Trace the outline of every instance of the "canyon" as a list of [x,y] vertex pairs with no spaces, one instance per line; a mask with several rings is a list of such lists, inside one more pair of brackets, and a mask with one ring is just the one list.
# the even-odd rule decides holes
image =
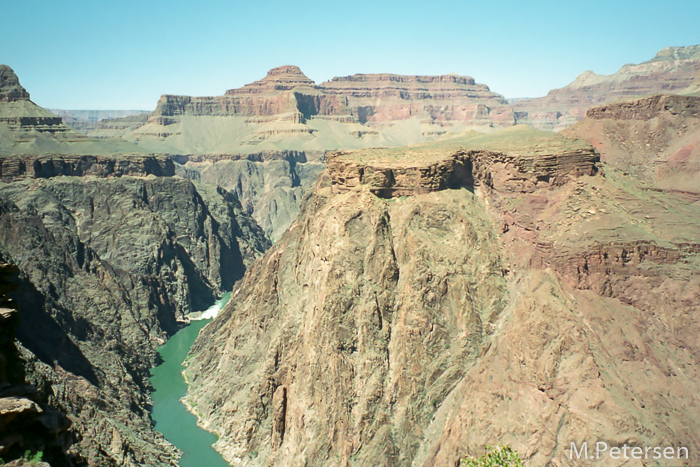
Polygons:
[[[195,342],[186,372],[190,385],[187,403],[201,415],[205,427],[220,436],[216,448],[234,465],[454,465],[463,457],[483,452],[485,444],[504,443],[513,446],[530,465],[578,465],[568,454],[569,443],[602,438],[612,443],[646,445],[667,441],[696,450],[700,444],[693,407],[698,389],[697,300],[700,295],[698,206],[667,192],[645,192],[635,179],[611,168],[603,172],[594,148],[580,141],[518,127],[485,137],[402,149],[370,149],[333,154],[296,222],[235,287],[231,301]],[[624,465],[607,460],[593,465]]]
[[293,65],[271,69],[265,78],[216,97],[162,96],[155,110],[71,127],[33,102],[10,67],[0,67],[0,457],[6,460],[41,451],[50,465],[175,466],[180,452],[152,427],[149,369],[160,362],[156,348],[224,293],[233,289],[231,301],[200,333],[187,360],[187,406],[218,439],[215,447],[231,465],[449,466],[498,442],[514,447],[530,466],[581,465],[569,458],[569,444],[605,440],[609,445],[681,445],[700,453],[698,406],[700,263],[698,153],[697,47],[663,49],[655,59],[606,77],[589,74],[543,99],[511,103],[468,76],[351,75],[316,84]]

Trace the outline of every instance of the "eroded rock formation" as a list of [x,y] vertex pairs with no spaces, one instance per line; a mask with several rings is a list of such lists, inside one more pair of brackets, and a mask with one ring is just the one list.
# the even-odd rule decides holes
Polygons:
[[[690,446],[691,452],[700,449],[697,402],[700,353],[695,336],[700,324],[696,311],[700,288],[698,207],[672,194],[656,192],[641,197],[635,181],[615,171],[601,175],[591,146],[555,136],[521,131],[465,143],[463,148],[429,147],[335,155],[288,233],[250,269],[234,292],[235,298],[196,340],[187,372],[191,385],[187,401],[202,417],[203,425],[219,434],[218,450],[231,462],[240,465],[455,465],[464,455],[481,453],[486,445],[511,444],[532,466],[579,464],[569,458],[570,443],[602,439],[611,444]],[[459,188],[445,181],[464,176]],[[599,465],[623,465],[607,458]]]
[[31,101],[29,93],[22,87],[17,76],[9,66],[0,64],[0,124],[10,130],[19,141],[31,139],[31,132],[47,133],[53,135],[60,135],[80,140],[80,135],[71,133],[69,126],[64,126],[61,118],[38,106]]
[[5,465],[14,461],[21,465],[21,460],[28,451],[32,456],[40,452],[44,460],[49,461],[55,466],[83,465],[85,461],[70,448],[76,441],[77,434],[71,429],[71,423],[65,416],[47,403],[53,394],[44,386],[37,387],[28,383],[25,378],[25,363],[15,341],[15,334],[20,322],[19,312],[15,301],[9,298],[9,293],[20,288],[13,280],[19,269],[9,264],[0,261],[0,455]]
[[119,177],[124,175],[139,176],[145,177],[149,175],[162,176],[175,176],[175,165],[171,159],[165,156],[135,154],[131,155],[100,156],[86,155],[55,155],[17,155],[0,158],[0,180],[10,182],[27,178],[50,178],[60,176],[84,176],[91,175],[99,177]]
[[558,130],[568,127],[585,117],[588,109],[594,106],[623,99],[635,98],[660,93],[681,93],[690,91],[690,87],[700,74],[700,45],[684,47],[669,47],[662,50],[651,60],[635,65],[626,65],[613,75],[598,75],[591,71],[586,71],[564,88],[552,90],[545,97],[533,99],[523,99],[513,103],[513,108],[517,111],[528,113],[522,120],[537,128]]
[[[116,175],[93,164],[85,176],[53,176],[49,178],[27,178],[0,185],[0,255],[20,268],[20,288],[14,295],[23,313],[18,332],[27,380],[51,393],[50,404],[67,415],[79,440],[73,449],[92,465],[173,465],[177,452],[152,427],[149,412],[149,368],[156,364],[156,345],[163,343],[190,311],[202,310],[241,276],[245,267],[270,244],[256,223],[245,213],[233,195],[220,188],[171,177]],[[139,161],[116,162],[115,167],[136,167]]]
[[587,118],[565,131],[565,134],[587,140],[600,151],[602,159],[611,166],[633,174],[648,181],[654,188],[700,193],[700,184],[698,176],[700,172],[700,96],[655,95],[645,98],[619,102],[591,108],[587,114]]
[[[487,86],[475,83],[473,78],[454,75],[436,76],[408,76],[385,74],[348,76],[317,85],[294,66],[284,66],[270,70],[265,78],[237,89],[228,90],[223,96],[198,97],[163,95],[155,111],[140,126],[137,117],[101,122],[91,134],[98,137],[120,136],[151,150],[167,148],[166,152],[251,153],[262,149],[321,150],[402,144],[434,140],[445,135],[461,133],[467,129],[511,126],[516,123],[516,116],[503,97],[490,91]],[[198,136],[204,122],[211,127],[204,132],[214,131],[212,137],[202,140]]]

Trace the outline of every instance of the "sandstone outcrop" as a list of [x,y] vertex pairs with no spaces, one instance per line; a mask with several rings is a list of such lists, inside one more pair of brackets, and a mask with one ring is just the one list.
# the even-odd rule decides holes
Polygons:
[[669,47],[662,50],[651,60],[635,65],[626,65],[613,75],[598,75],[590,71],[585,72],[564,88],[552,90],[545,97],[533,99],[523,99],[513,103],[513,108],[517,111],[526,112],[528,116],[523,119],[523,123],[529,123],[537,128],[561,130],[584,118],[588,109],[594,106],[623,99],[636,98],[659,93],[686,93],[700,72],[700,45],[684,47]]
[[12,102],[22,100],[29,100],[30,96],[28,92],[22,87],[16,74],[8,65],[0,65],[0,101],[5,102]]
[[162,176],[175,176],[175,164],[169,157],[157,155],[122,154],[111,156],[87,155],[20,155],[0,157],[0,179],[4,182],[10,182],[27,178],[50,178],[60,176],[78,176],[119,177],[125,175],[145,177],[149,175]]
[[[532,466],[580,464],[569,457],[570,443],[604,439],[608,444],[689,446],[692,453],[700,448],[697,406],[699,360],[697,301],[700,291],[698,206],[669,193],[642,191],[633,179],[614,170],[601,177],[593,148],[582,142],[523,129],[465,141],[457,145],[335,154],[290,230],[246,274],[224,311],[199,334],[186,372],[191,385],[187,401],[200,414],[203,425],[220,436],[217,448],[227,460],[238,465],[286,465],[409,466],[454,465],[467,454],[481,454],[486,445],[511,444]],[[623,465],[624,460],[605,459],[593,465]],[[461,179],[457,189],[449,180]]]
[[9,66],[0,64],[0,125],[5,126],[21,141],[31,138],[31,132],[46,133],[53,135],[62,135],[66,134],[79,139],[79,135],[71,135],[70,128],[64,125],[61,118],[38,106],[31,101],[29,93],[22,87],[17,76]]
[[700,190],[698,179],[700,172],[700,96],[655,95],[645,98],[619,102],[591,108],[587,114],[587,118],[565,131],[567,135],[587,140],[599,150],[603,161],[612,166],[647,180],[654,188],[683,191],[698,194]]
[[[13,294],[22,312],[18,333],[27,381],[51,394],[49,404],[67,415],[78,438],[73,450],[94,466],[173,465],[178,452],[153,428],[149,413],[149,370],[156,362],[156,346],[163,343],[188,313],[206,308],[242,275],[247,265],[270,244],[256,223],[245,213],[233,195],[220,188],[171,177],[100,174],[93,164],[84,176],[53,176],[49,178],[28,178],[0,184],[0,255],[20,268],[20,289]],[[173,166],[171,161],[155,158],[157,170]]]
[[473,78],[454,75],[434,76],[408,76],[385,74],[347,76],[317,85],[294,66],[284,66],[270,70],[265,78],[237,89],[228,90],[223,96],[198,97],[165,95],[161,97],[156,109],[145,121],[143,116],[99,122],[91,136],[102,138],[120,136],[149,150],[173,153],[243,153],[281,149],[314,151],[344,148],[373,147],[430,141],[476,128],[484,130],[515,125],[517,117],[503,97],[490,91],[486,85],[476,83]]

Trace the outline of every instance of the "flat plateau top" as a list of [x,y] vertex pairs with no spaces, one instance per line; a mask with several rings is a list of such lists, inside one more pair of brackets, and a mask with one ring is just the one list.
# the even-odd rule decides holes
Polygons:
[[448,158],[459,150],[483,150],[503,153],[515,156],[533,157],[575,151],[593,151],[592,147],[588,142],[565,137],[557,133],[537,130],[524,125],[519,125],[488,134],[481,134],[473,131],[453,139],[417,145],[394,148],[369,148],[346,152],[342,151],[333,156],[339,161],[354,162],[381,167],[416,167],[427,166]]

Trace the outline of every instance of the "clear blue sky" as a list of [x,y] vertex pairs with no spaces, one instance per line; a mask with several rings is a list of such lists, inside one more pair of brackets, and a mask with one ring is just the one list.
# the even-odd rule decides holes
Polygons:
[[270,68],[285,64],[298,65],[317,84],[333,77],[357,73],[442,74],[452,72],[471,76],[507,97],[537,97],[571,82],[578,74],[589,69],[601,74],[613,73],[624,64],[650,60],[663,47],[700,44],[700,0],[672,1],[535,1],[448,1],[282,1],[264,0],[253,2],[200,0],[185,3],[159,0],[121,1],[20,1],[6,1],[2,8],[3,22],[0,62],[13,67],[36,103],[45,107],[71,109],[154,109],[160,94],[215,95],[263,77]]

